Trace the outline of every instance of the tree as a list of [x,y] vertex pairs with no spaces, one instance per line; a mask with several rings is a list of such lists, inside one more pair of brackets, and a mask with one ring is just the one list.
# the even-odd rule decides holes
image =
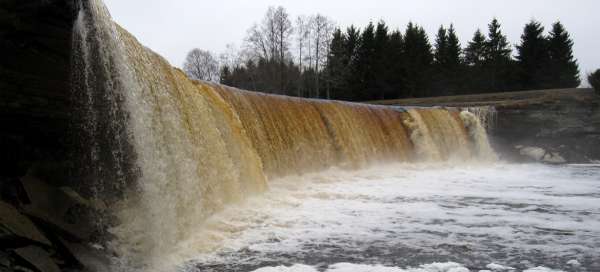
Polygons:
[[375,46],[375,28],[372,22],[362,31],[360,47],[358,47],[357,56],[355,64],[355,74],[353,75],[356,79],[353,84],[356,97],[360,100],[370,100],[370,92],[374,91],[370,85],[374,79],[374,74]]
[[594,72],[589,74],[588,77],[588,81],[590,84],[594,89],[599,96],[600,94],[600,69],[599,69]]
[[488,26],[489,29],[488,38],[486,42],[484,67],[487,77],[486,79],[489,83],[488,90],[491,91],[507,90],[512,87],[510,83],[513,71],[512,66],[512,61],[511,56],[512,50],[505,35],[501,31],[501,25],[495,17]]
[[464,58],[467,65],[472,66],[482,66],[485,60],[486,54],[486,39],[479,28],[474,34],[473,38],[468,44],[465,50],[465,54]]
[[539,22],[533,20],[525,25],[523,33],[521,36],[521,43],[517,47],[518,54],[516,58],[519,69],[519,84],[522,89],[541,89],[550,87],[548,66],[550,61],[547,38],[543,36],[544,28]]
[[219,64],[215,56],[211,52],[204,50],[199,49],[195,48],[189,52],[183,65],[184,70],[189,77],[193,79],[218,82],[220,77]]
[[404,54],[403,58],[405,61],[406,81],[407,95],[410,97],[417,97],[430,95],[429,89],[430,85],[430,78],[433,60],[432,48],[424,29],[410,22],[407,27],[404,37]]
[[439,65],[443,66],[447,59],[447,55],[446,57],[448,46],[448,36],[446,30],[443,25],[439,27],[435,40],[434,49],[434,63],[435,61],[436,65]]
[[472,92],[475,91],[482,91],[486,86],[484,78],[484,73],[483,68],[486,57],[486,39],[479,28],[474,34],[472,40],[468,44],[465,50],[464,55],[464,60],[463,60],[466,65],[468,78],[470,79],[465,84],[466,91]]
[[[260,25],[256,24],[249,29],[246,40],[247,48],[252,52],[254,57],[260,62],[261,60],[268,66],[280,66],[276,69],[272,67],[265,76],[270,78],[271,83],[276,85],[279,90],[277,93],[283,93],[286,85],[285,78],[285,65],[289,52],[289,47],[291,35],[293,31],[292,25],[287,12],[282,6],[276,7],[269,7]],[[277,74],[277,80],[275,80],[275,74]],[[274,86],[269,86],[272,90]]]
[[334,29],[334,25],[332,21],[328,18],[320,14],[318,14],[310,18],[311,34],[312,47],[314,50],[314,61],[315,81],[314,89],[315,91],[314,97],[320,97],[320,72],[322,68],[326,66],[328,50],[329,50],[329,45],[331,41],[331,35]]
[[435,95],[446,95],[453,94],[458,91],[460,83],[459,79],[462,70],[460,57],[461,53],[461,49],[459,41],[453,26],[452,24],[447,30],[442,26],[440,27],[436,36],[434,51],[434,59],[435,71],[433,89]]
[[389,38],[388,28],[384,21],[379,21],[376,26],[374,38],[373,53],[373,60],[372,81],[367,84],[371,90],[369,93],[370,99],[386,99],[386,94],[390,93],[390,86],[387,80],[387,74],[389,71],[389,65],[387,57],[389,42]]
[[347,68],[347,72],[344,76],[344,87],[343,94],[341,94],[340,98],[350,100],[359,100],[358,94],[360,91],[360,87],[355,84],[359,82],[359,79],[355,76],[359,70],[358,59],[359,59],[358,55],[359,49],[361,46],[361,37],[362,35],[360,31],[352,25],[346,29],[346,37],[344,45],[345,55],[344,63]]
[[385,99],[404,97],[405,88],[404,83],[406,76],[404,56],[404,40],[402,34],[399,30],[395,30],[390,35],[387,49],[387,53],[385,57],[387,69],[386,70],[386,79],[390,88],[385,95]]
[[349,70],[347,65],[349,56],[346,53],[345,45],[346,41],[346,37],[338,27],[334,32],[330,47],[328,58],[326,72],[327,70],[327,78],[331,87],[331,97],[336,98],[343,96],[343,90],[345,86],[344,81],[346,78]]
[[548,47],[550,63],[550,74],[549,78],[553,79],[552,82],[552,86],[556,88],[571,88],[579,86],[581,82],[580,79],[580,73],[577,61],[574,57],[572,48],[574,43],[571,39],[569,34],[560,22],[557,22],[553,24],[548,40]]

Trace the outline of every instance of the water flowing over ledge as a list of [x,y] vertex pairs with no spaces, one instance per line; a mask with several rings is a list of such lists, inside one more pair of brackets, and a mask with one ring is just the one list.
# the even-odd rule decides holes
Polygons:
[[383,162],[452,161],[477,160],[492,161],[496,159],[479,119],[471,113],[439,108],[418,108],[406,109],[332,101],[313,100],[255,93],[210,83],[190,80],[182,71],[172,67],[163,58],[141,45],[133,36],[113,22],[101,0],[90,0],[82,4],[74,29],[73,42],[73,76],[75,95],[80,96],[85,115],[83,126],[87,141],[89,170],[96,178],[94,191],[100,198],[110,194],[114,201],[111,246],[124,262],[123,267],[153,267],[162,255],[192,234],[208,217],[228,204],[266,190],[271,178],[322,170],[332,167],[355,169]]

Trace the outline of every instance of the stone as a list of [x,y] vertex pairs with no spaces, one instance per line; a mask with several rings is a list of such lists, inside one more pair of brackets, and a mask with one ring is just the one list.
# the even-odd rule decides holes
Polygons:
[[60,238],[59,239],[62,244],[69,252],[73,258],[74,258],[89,271],[95,272],[99,272],[110,271],[110,261],[104,252],[96,248],[82,244],[78,243],[73,243]]
[[524,147],[519,150],[520,154],[524,156],[528,157],[536,161],[542,161],[542,160],[546,154],[546,152],[543,148],[537,147]]
[[566,160],[559,154],[555,152],[550,152],[545,154],[542,161],[548,163],[557,164],[561,164],[566,163]]
[[44,250],[36,246],[30,246],[21,248],[14,250],[15,254],[16,254],[23,259],[29,263],[37,269],[42,272],[61,272],[61,270],[55,262],[51,259],[51,254]]
[[40,243],[46,245],[50,246],[51,242],[45,237],[31,220],[25,216],[20,213],[17,209],[10,205],[6,203],[0,201],[0,226],[16,236]]
[[89,203],[73,191],[53,187],[34,177],[28,175],[20,179],[31,202],[31,203],[22,207],[24,213],[51,226],[56,230],[66,233],[79,240],[87,240],[90,236],[93,230],[89,223],[88,207]]

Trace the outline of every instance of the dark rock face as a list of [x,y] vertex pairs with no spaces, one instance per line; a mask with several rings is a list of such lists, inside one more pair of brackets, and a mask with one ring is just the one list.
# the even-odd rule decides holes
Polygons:
[[70,70],[71,30],[75,16],[74,0],[2,0],[0,4],[0,124],[0,177],[22,176],[32,163],[39,161],[66,161],[70,138],[67,133],[71,116],[70,89],[69,84]]
[[523,148],[542,148],[540,161],[553,162],[560,162],[558,155],[570,163],[585,163],[600,161],[600,96],[594,94],[591,89],[562,89],[558,90],[547,90],[473,95],[379,101],[373,103],[404,106],[431,106],[464,107],[493,106],[497,109],[496,123],[488,133],[496,150],[506,159],[514,161],[523,161],[532,159]]
[[70,171],[74,166],[72,153],[77,148],[76,125],[77,110],[73,103],[70,84],[72,28],[76,13],[75,0],[1,0],[0,8],[0,271],[95,271],[91,264],[85,264],[82,260],[99,260],[94,263],[105,265],[109,261],[103,259],[103,253],[88,247],[94,227],[90,225],[91,217],[99,212],[93,202],[82,197],[71,188],[81,187]]
[[512,158],[519,159],[518,146],[540,147],[548,153],[560,154],[569,163],[586,163],[600,160],[600,97],[595,96],[589,91],[585,91],[588,95],[578,96],[564,96],[557,100],[546,100],[535,103],[506,105],[497,107],[498,112],[496,128],[492,131],[493,138],[500,151]]

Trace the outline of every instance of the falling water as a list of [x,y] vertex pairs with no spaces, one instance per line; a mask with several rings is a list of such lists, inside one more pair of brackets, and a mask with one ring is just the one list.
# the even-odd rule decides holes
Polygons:
[[470,113],[444,109],[395,109],[386,107],[334,101],[313,100],[255,93],[209,83],[190,80],[181,70],[171,67],[166,60],[140,44],[134,37],[114,23],[100,0],[90,0],[83,5],[74,29],[74,72],[76,95],[82,96],[86,118],[84,127],[90,144],[90,165],[98,167],[98,198],[109,192],[116,198],[111,208],[115,219],[109,231],[115,236],[108,243],[119,257],[121,267],[160,267],[163,255],[178,247],[204,223],[207,218],[226,205],[267,189],[268,178],[323,170],[334,166],[352,169],[390,161],[410,162],[421,160],[441,161],[493,156],[481,122]]

